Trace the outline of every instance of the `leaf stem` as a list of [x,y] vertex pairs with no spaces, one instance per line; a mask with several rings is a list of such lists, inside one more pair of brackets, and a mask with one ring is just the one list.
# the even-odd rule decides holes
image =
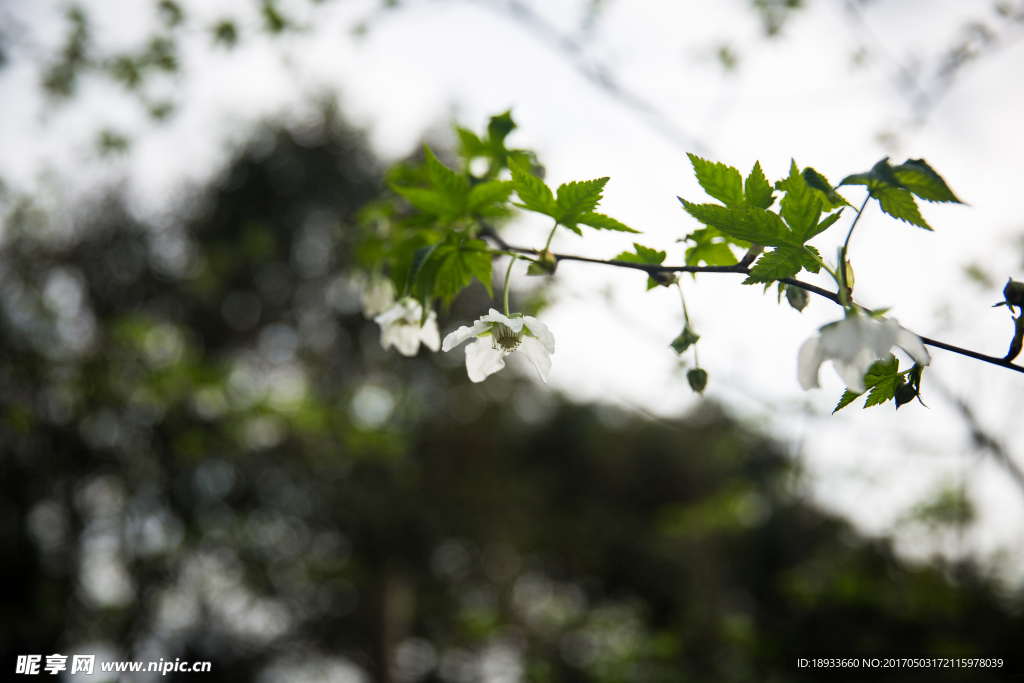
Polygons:
[[507,318],[510,315],[509,310],[509,285],[512,267],[519,256],[518,254],[513,254],[512,256],[506,273],[504,285],[504,313]]
[[847,249],[853,232],[868,202],[872,196],[870,191],[858,211],[858,214],[852,223],[843,246],[844,253]]
[[682,304],[682,308],[684,315],[684,320],[686,325],[689,326],[690,322],[684,295],[681,286],[678,281],[676,283],[680,296]]
[[866,206],[872,195],[869,189],[867,195],[851,225],[844,243],[839,252],[840,261],[838,265],[840,277],[837,281],[839,285],[840,299],[840,303],[845,307],[848,303],[848,290],[846,276],[846,272],[847,250],[854,230]]
[[839,284],[839,278],[835,270],[831,268],[812,250],[805,245],[803,245],[803,249],[823,268],[832,276],[835,281]]
[[557,221],[556,221],[550,233],[543,251],[548,253],[553,238],[559,224]]
[[[683,291],[678,280],[677,279],[676,283],[680,296],[686,329],[691,327],[690,321]],[[694,358],[695,366],[699,368],[699,361],[697,349],[697,342],[694,342],[692,346],[694,353]]]

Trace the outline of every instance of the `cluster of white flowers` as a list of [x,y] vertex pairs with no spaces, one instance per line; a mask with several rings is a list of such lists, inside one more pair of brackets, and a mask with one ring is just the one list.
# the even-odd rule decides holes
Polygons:
[[[544,324],[532,317],[515,314],[508,317],[491,308],[488,314],[475,321],[471,327],[463,326],[445,338],[442,349],[446,352],[475,336],[478,340],[466,348],[466,364],[469,377],[473,382],[480,382],[504,367],[504,357],[516,351],[521,351],[537,369],[542,380],[546,383],[551,367],[551,355],[555,350],[554,336]],[[393,346],[403,355],[411,357],[418,353],[420,344],[435,352],[442,348],[436,314],[433,310],[424,313],[421,303],[412,297],[404,297],[396,301],[391,283],[387,280],[378,280],[367,287],[362,297],[363,313],[381,326],[381,344],[385,350]]]

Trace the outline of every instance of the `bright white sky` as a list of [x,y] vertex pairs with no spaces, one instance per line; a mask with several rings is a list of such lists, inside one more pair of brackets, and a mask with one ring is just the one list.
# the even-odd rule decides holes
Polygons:
[[[920,334],[1001,357],[1007,349],[1013,326],[1005,308],[991,309],[1008,275],[1022,280],[1024,222],[1017,204],[1024,144],[1019,117],[1024,101],[1019,75],[1024,59],[1020,29],[1007,28],[999,50],[968,67],[920,128],[907,127],[912,110],[895,85],[898,63],[920,66],[921,83],[929,85],[943,50],[957,41],[969,19],[1000,26],[987,0],[878,0],[863,7],[864,25],[850,19],[841,0],[812,0],[775,41],[766,39],[744,1],[611,0],[584,48],[573,59],[510,15],[503,0],[410,0],[402,11],[378,11],[373,0],[281,3],[304,29],[272,41],[258,32],[257,2],[186,0],[181,76],[152,84],[152,93],[173,96],[180,108],[168,122],[155,125],[117,85],[89,77],[75,100],[50,112],[39,93],[39,61],[55,52],[64,36],[60,0],[10,0],[0,12],[0,30],[14,39],[12,60],[0,74],[0,177],[13,189],[50,188],[68,205],[111,183],[122,184],[143,215],[178,211],[182,188],[213,179],[260,122],[280,119],[299,126],[314,99],[331,92],[385,160],[407,155],[428,131],[443,138],[452,119],[479,130],[489,116],[511,107],[520,126],[509,143],[538,151],[551,184],[610,175],[602,210],[645,233],[637,241],[669,252],[668,263],[682,263],[681,237],[698,226],[680,210],[676,195],[705,202],[685,154],[687,148],[747,171],[758,158],[771,181],[787,173],[791,157],[837,181],[847,174],[867,169],[883,156],[925,158],[970,206],[924,205],[921,211],[936,230],[933,235],[868,209],[851,245],[859,301],[870,307],[892,307],[890,315]],[[903,514],[944,485],[967,483],[982,518],[959,546],[931,537],[946,553],[967,552],[989,558],[1003,550],[1005,570],[1020,577],[1024,561],[1024,494],[990,458],[973,447],[966,424],[935,384],[968,401],[984,426],[1024,465],[1024,376],[936,349],[924,380],[925,402],[894,411],[890,405],[863,412],[858,405],[829,416],[844,387],[830,367],[822,368],[823,389],[804,393],[796,380],[796,349],[821,326],[841,316],[837,306],[816,297],[802,315],[730,274],[683,281],[704,367],[711,374],[707,395],[792,444],[804,460],[812,497],[873,533],[891,530]],[[565,262],[557,275],[557,303],[542,316],[558,339],[550,385],[576,399],[601,401],[673,416],[698,403],[669,344],[683,321],[675,291],[644,292],[643,275],[609,268]],[[90,0],[97,41],[108,49],[139,47],[155,24],[150,2]],[[630,237],[595,233],[582,240],[567,233],[555,238],[554,249],[607,259],[630,246]],[[584,0],[522,0],[558,31],[578,36]],[[606,68],[615,81],[650,104],[659,114],[639,115],[582,76],[576,65]],[[106,127],[132,138],[129,154],[116,160],[95,158],[95,136]],[[242,41],[232,53],[211,45],[208,27],[225,16],[240,21]],[[507,235],[513,244],[541,246],[548,224],[525,217]],[[905,525],[896,529],[910,557],[935,549]],[[724,42],[740,55],[739,71],[725,75],[712,54]],[[814,240],[824,256],[832,255],[845,232],[841,227]],[[985,289],[962,274],[965,265],[980,264],[996,285]],[[648,124],[651,120],[682,132],[693,144],[680,146]],[[897,142],[883,148],[878,133],[897,131]],[[851,57],[863,46],[870,52],[861,67]],[[362,22],[369,31],[357,40],[351,29]],[[864,196],[853,188],[845,195],[853,202]]]

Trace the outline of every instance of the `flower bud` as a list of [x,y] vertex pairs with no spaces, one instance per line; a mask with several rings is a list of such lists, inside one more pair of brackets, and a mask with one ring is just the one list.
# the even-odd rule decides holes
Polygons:
[[650,279],[658,285],[665,286],[667,287],[678,282],[679,278],[675,273],[657,271],[649,273]]
[[897,410],[903,405],[912,401],[916,398],[922,405],[926,405],[920,399],[921,382],[924,366],[915,363],[907,375],[905,380],[899,378],[899,384],[894,394],[894,398]]
[[687,373],[687,380],[694,392],[703,395],[704,389],[706,388],[708,379],[708,373],[703,369],[699,367],[693,367]]
[[809,296],[806,290],[797,287],[787,286],[785,292],[788,301],[791,307],[801,312],[809,304]]
[[1024,309],[1024,282],[1017,282],[1010,278],[1003,291],[1005,302],[1011,309],[1018,308]]
[[536,260],[530,263],[527,269],[527,275],[550,275],[554,274],[557,267],[557,261],[553,254],[548,250],[544,250],[538,253]]
[[912,401],[919,396],[919,390],[913,383],[904,383],[895,391],[894,398],[897,410],[903,405]]

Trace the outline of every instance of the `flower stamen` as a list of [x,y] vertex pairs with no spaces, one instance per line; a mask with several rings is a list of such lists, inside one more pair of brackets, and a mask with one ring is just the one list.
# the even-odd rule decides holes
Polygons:
[[521,344],[523,337],[522,331],[516,332],[503,323],[494,323],[491,328],[492,338],[492,347],[495,351],[499,349],[510,353],[516,350]]

